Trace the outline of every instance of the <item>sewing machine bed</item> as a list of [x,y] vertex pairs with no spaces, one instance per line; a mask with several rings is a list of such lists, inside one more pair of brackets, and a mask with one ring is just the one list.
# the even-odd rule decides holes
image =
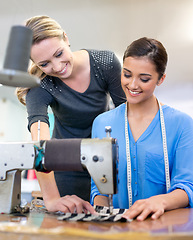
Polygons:
[[129,239],[133,240],[144,239],[142,240],[154,239],[158,240],[165,239],[171,239],[180,240],[193,239],[193,209],[187,209],[180,209],[167,212],[157,220],[148,219],[143,222],[139,222],[135,220],[131,222],[103,222],[59,221],[57,215],[43,212],[32,212],[25,214],[0,214],[0,239],[13,240],[52,240],[50,239],[59,240],[72,239],[77,240],[86,239],[90,240],[97,239]]

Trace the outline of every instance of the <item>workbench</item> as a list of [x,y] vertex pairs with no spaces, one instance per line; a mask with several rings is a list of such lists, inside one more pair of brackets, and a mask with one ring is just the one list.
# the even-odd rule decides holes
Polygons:
[[103,239],[115,239],[146,240],[150,239],[163,240],[168,240],[172,239],[179,240],[193,239],[193,209],[186,208],[184,209],[179,209],[167,212],[157,220],[152,220],[149,218],[142,222],[135,220],[131,222],[118,222],[114,223],[110,222],[81,222],[59,221],[57,215],[49,213],[34,212],[30,212],[26,214],[0,214],[0,240],[52,240],[50,239],[58,240],[79,240],[84,239],[88,240]]

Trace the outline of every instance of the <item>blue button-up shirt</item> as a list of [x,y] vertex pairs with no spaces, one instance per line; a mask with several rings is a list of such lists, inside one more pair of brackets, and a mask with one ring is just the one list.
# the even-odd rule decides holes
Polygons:
[[[154,195],[162,194],[166,193],[166,185],[165,168],[162,137],[159,110],[158,112],[148,127],[135,143],[134,139],[128,123],[128,131],[130,142],[131,169],[132,191],[132,201],[134,204],[135,200],[148,198]],[[193,207],[193,119],[188,115],[172,108],[166,105],[162,105],[166,129],[167,143],[169,163],[171,184],[170,192],[178,188],[185,190],[189,198],[189,205]],[[100,115],[96,118],[93,124],[92,135],[93,138],[102,138],[106,136],[105,130],[105,126],[111,126],[112,130],[111,137],[118,139],[119,151],[118,176],[118,193],[113,196],[113,204],[115,208],[128,208],[127,171],[126,146],[125,139],[125,121],[124,117],[125,111],[125,104],[123,104],[118,107],[110,111]],[[94,197],[100,194],[95,184],[92,179],[91,188],[91,202],[93,205]]]

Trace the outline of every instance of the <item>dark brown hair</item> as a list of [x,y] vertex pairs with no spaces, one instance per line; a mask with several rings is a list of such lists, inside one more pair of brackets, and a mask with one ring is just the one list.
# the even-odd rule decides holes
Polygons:
[[167,64],[168,58],[166,50],[162,44],[162,43],[157,40],[149,38],[144,37],[142,38],[141,38],[132,42],[127,48],[124,54],[123,59],[123,63],[126,57],[146,57],[155,65],[157,73],[159,74],[159,79],[162,77],[165,72],[165,71]]

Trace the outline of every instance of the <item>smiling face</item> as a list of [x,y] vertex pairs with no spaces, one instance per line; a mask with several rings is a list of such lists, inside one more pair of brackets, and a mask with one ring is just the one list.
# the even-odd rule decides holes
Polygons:
[[152,97],[156,86],[161,84],[165,78],[164,74],[161,79],[159,79],[159,75],[154,64],[146,57],[128,57],[124,59],[124,60],[121,78],[121,81],[122,87],[126,95],[128,103],[140,103]]
[[31,58],[34,63],[47,75],[53,76],[57,77],[61,79],[65,79],[69,77],[71,75],[73,67],[73,55],[70,49],[68,39],[64,40],[57,37],[52,37],[54,38],[48,38],[39,42],[39,43],[34,44],[31,49]]

